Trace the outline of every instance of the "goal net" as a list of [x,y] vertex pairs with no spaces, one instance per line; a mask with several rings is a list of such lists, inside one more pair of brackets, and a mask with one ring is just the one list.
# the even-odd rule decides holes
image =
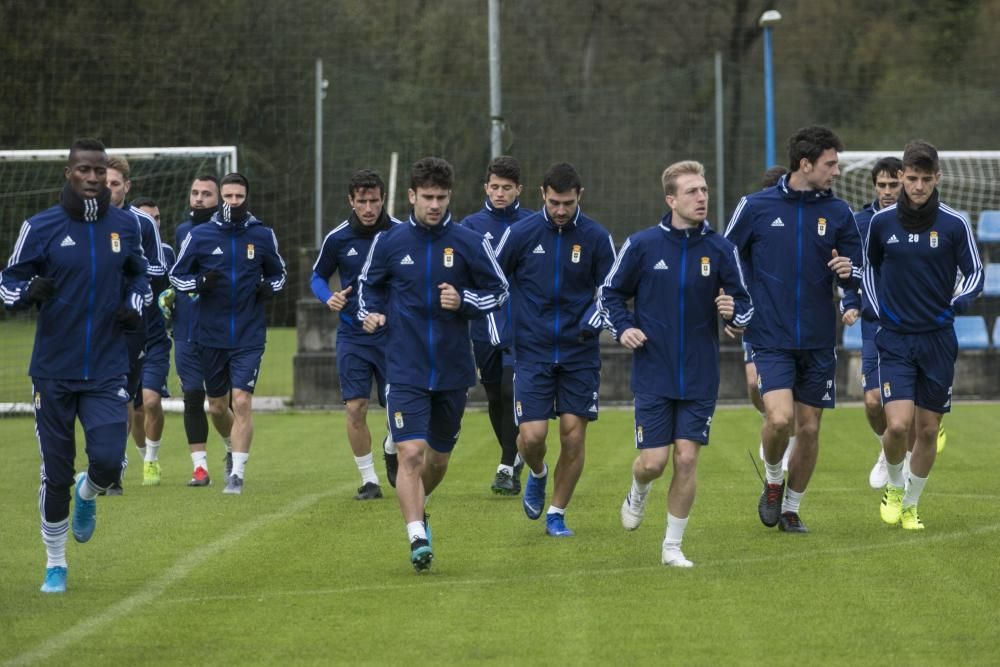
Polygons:
[[[108,148],[108,154],[126,157],[130,166],[131,189],[127,199],[147,196],[155,199],[161,212],[161,236],[164,242],[173,245],[176,227],[187,215],[189,186],[196,175],[208,173],[220,176],[237,168],[236,148],[231,146],[194,147]],[[24,220],[33,215],[56,204],[65,182],[63,172],[68,156],[68,150],[0,150],[0,267],[5,266]],[[11,313],[0,308],[0,328],[3,344],[0,348],[0,412],[30,410],[31,387],[27,372],[33,344],[36,309]],[[177,392],[175,377],[171,374],[171,393]]]

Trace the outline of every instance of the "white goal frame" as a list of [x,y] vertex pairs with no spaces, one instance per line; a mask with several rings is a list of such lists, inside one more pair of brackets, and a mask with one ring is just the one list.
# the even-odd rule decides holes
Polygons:
[[[166,156],[181,157],[216,157],[219,174],[237,171],[237,146],[193,146],[191,147],[132,147],[107,149],[107,153],[134,159],[153,159]],[[0,161],[31,161],[48,162],[68,159],[69,149],[29,149],[27,150],[0,150]]]

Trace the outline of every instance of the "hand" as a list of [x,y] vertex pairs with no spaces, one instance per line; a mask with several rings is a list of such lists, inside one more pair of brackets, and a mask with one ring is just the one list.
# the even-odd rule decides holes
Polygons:
[[56,283],[55,279],[40,276],[36,276],[30,280],[26,290],[27,298],[32,301],[40,303],[48,300],[54,297],[56,292]]
[[858,309],[849,309],[844,312],[842,316],[842,320],[845,325],[850,326],[854,325],[860,317],[860,313]]
[[832,250],[832,258],[830,262],[828,262],[828,267],[837,274],[838,278],[845,280],[851,277],[852,271],[852,264],[849,257],[840,257],[836,249]]
[[719,315],[726,321],[732,320],[735,310],[735,305],[734,298],[730,295],[726,295],[723,289],[719,288],[719,295],[715,298],[715,302]]
[[442,283],[437,286],[441,290],[440,295],[440,303],[442,308],[446,310],[455,311],[459,310],[461,303],[461,298],[459,294],[453,286],[447,283]]
[[157,300],[158,306],[165,320],[169,322],[172,317],[172,312],[176,298],[175,290],[171,287],[164,290],[160,293]]
[[352,291],[352,286],[348,286],[348,287],[340,291],[333,293],[326,303],[330,310],[335,312],[339,312],[347,305],[347,297]]
[[625,330],[619,337],[619,342],[625,347],[632,350],[635,350],[643,346],[647,339],[647,338],[643,331],[637,328],[633,327]]
[[265,280],[259,283],[256,289],[256,303],[265,303],[271,300],[274,294],[274,290],[269,282]]
[[213,269],[206,272],[198,277],[197,281],[196,291],[200,294],[204,294],[214,289],[223,276],[219,271]]
[[384,314],[372,312],[368,314],[363,321],[363,329],[365,332],[370,334],[376,331],[386,323],[386,318]]
[[124,331],[129,332],[135,332],[139,330],[142,324],[142,317],[139,312],[133,309],[122,306],[116,313],[115,319]]
[[727,336],[734,339],[743,335],[745,328],[741,328],[731,324],[725,324],[724,330]]
[[123,263],[122,270],[123,274],[127,277],[134,277],[146,274],[148,264],[140,257],[131,254],[127,255]]

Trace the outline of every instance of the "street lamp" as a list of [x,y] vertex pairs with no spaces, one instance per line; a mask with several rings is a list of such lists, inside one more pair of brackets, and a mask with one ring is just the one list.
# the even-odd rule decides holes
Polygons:
[[758,24],[763,30],[764,72],[765,118],[765,169],[774,165],[776,161],[775,148],[775,120],[773,82],[772,45],[771,28],[778,24],[782,18],[781,14],[776,10],[767,10],[760,16]]

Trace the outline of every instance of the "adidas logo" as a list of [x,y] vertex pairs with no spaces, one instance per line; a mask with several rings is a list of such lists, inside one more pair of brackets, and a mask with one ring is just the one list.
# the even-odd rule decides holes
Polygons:
[[411,257],[407,254],[400,262],[400,265],[412,265],[415,263],[414,262]]
[[654,270],[668,270],[668,266],[665,262],[665,261],[661,259],[653,266]]
[[215,248],[217,249],[213,250],[212,255],[222,255],[223,253],[220,246]]
[[894,233],[888,240],[886,243],[887,245],[890,244],[894,244],[900,242]]
[[492,240],[494,238],[491,233],[487,232],[484,234],[484,238],[488,240]]
[[821,399],[825,401],[832,400],[829,392],[826,392]]
[[247,383],[249,387],[254,387],[255,385],[255,380],[252,379]]
[[59,245],[62,247],[70,247],[76,245],[72,238],[70,236],[66,236]]
[[145,350],[141,350],[139,354],[137,358],[137,359],[141,360],[141,359],[145,358],[146,354],[145,355]]
[[541,244],[539,244],[534,248],[533,253],[534,254],[545,254],[545,251]]
[[125,400],[129,400],[129,395],[125,388],[120,388],[117,393],[117,395],[121,398]]
[[346,254],[348,256],[356,256],[358,253],[352,246]]
[[770,226],[773,227],[783,227],[785,226],[783,222],[780,217],[778,217],[772,222]]
[[589,409],[590,412],[596,413],[598,412],[598,408],[596,404],[592,404]]

